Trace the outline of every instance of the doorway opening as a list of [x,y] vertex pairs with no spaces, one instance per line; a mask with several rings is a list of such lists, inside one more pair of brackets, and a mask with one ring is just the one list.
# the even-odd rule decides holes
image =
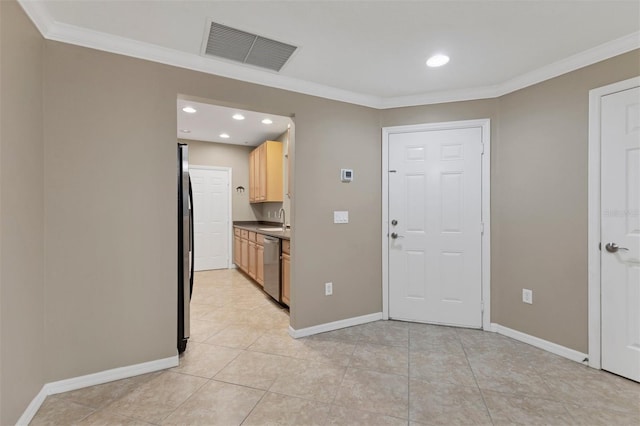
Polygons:
[[[271,252],[268,268],[259,261],[267,251],[264,242],[253,233],[250,242],[247,234],[243,241],[237,225],[260,224],[264,228],[273,229],[286,219],[286,225],[292,224],[295,216],[291,205],[295,125],[291,116],[263,112],[203,99],[180,95],[177,100],[177,125],[176,134],[179,142],[189,145],[189,166],[194,188],[194,219],[195,277],[191,303],[191,332],[189,341],[196,343],[195,350],[212,349],[204,345],[245,348],[274,329],[285,331],[289,326],[289,310],[266,293],[263,277],[275,267],[280,272],[280,244],[275,258]],[[280,146],[280,185],[284,190],[278,201],[253,199],[254,153],[266,140]],[[273,266],[272,258],[278,262]]]

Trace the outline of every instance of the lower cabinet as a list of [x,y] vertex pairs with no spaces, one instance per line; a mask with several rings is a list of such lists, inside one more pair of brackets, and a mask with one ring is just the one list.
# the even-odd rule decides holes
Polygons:
[[281,265],[282,273],[282,302],[289,306],[290,306],[290,240],[282,240],[282,261]]
[[241,243],[240,230],[236,228],[234,230],[234,263],[239,266],[241,263]]
[[262,286],[264,286],[264,236],[258,233],[256,240],[256,263],[257,263],[255,280]]
[[[259,233],[238,228],[234,228],[234,262],[236,266],[256,281],[260,286],[264,286],[264,235]],[[290,240],[281,240],[282,253],[281,268],[282,302],[290,306]]]
[[249,260],[248,273],[251,278],[256,279],[257,265],[257,250],[255,240],[256,232],[249,232]]
[[241,250],[240,267],[243,271],[247,272],[249,268],[249,252],[248,231],[244,230],[241,230]]
[[264,240],[264,236],[255,232],[236,228],[234,228],[234,262],[240,270],[246,273],[258,283],[262,286],[264,285],[264,263],[263,258],[264,248],[263,244]]

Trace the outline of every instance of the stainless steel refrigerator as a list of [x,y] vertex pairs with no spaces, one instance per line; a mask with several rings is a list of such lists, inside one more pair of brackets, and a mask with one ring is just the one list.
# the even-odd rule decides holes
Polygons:
[[177,176],[178,190],[178,266],[177,294],[178,298],[177,339],[177,346],[179,353],[184,352],[190,335],[190,303],[193,286],[194,273],[193,214],[193,199],[191,183],[189,175],[188,148],[187,144],[178,144],[178,172]]

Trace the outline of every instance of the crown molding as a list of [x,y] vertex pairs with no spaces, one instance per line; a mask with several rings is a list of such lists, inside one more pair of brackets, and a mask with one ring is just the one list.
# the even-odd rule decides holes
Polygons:
[[496,95],[501,96],[567,73],[636,49],[640,48],[640,32],[636,32],[608,42],[571,56],[561,60],[511,79],[499,85],[497,91]]
[[256,84],[329,99],[375,108],[380,104],[381,98],[353,92],[318,84],[244,66],[237,65],[224,61],[219,61],[195,54],[188,53],[130,39],[57,22],[50,26],[47,39],[76,45],[151,61]]
[[43,5],[42,5],[24,0],[18,0],[18,2],[24,11],[34,24],[45,39],[51,28],[53,21]]
[[455,90],[451,90],[400,97],[383,98],[378,108],[383,109],[453,102],[495,98],[536,84],[584,67],[636,49],[640,48],[640,32],[636,32],[603,44],[519,76],[497,85],[492,86]]
[[341,89],[235,64],[204,57],[196,53],[187,53],[151,44],[54,21],[48,13],[43,4],[24,0],[17,0],[45,39],[62,42],[192,70],[279,89],[379,109],[385,109],[474,100],[495,98],[524,88],[612,57],[640,48],[640,32],[636,32],[579,53],[493,86],[431,92],[413,95],[385,98]]
[[441,91],[398,97],[383,98],[377,109],[386,109],[435,104],[495,98],[498,92],[497,86],[482,87],[466,89],[450,90]]

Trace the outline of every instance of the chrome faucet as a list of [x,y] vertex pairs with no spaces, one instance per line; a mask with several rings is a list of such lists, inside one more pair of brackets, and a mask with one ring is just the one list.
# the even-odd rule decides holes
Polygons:
[[284,208],[281,208],[278,213],[278,217],[282,219],[282,224],[283,230],[286,230],[286,216]]

